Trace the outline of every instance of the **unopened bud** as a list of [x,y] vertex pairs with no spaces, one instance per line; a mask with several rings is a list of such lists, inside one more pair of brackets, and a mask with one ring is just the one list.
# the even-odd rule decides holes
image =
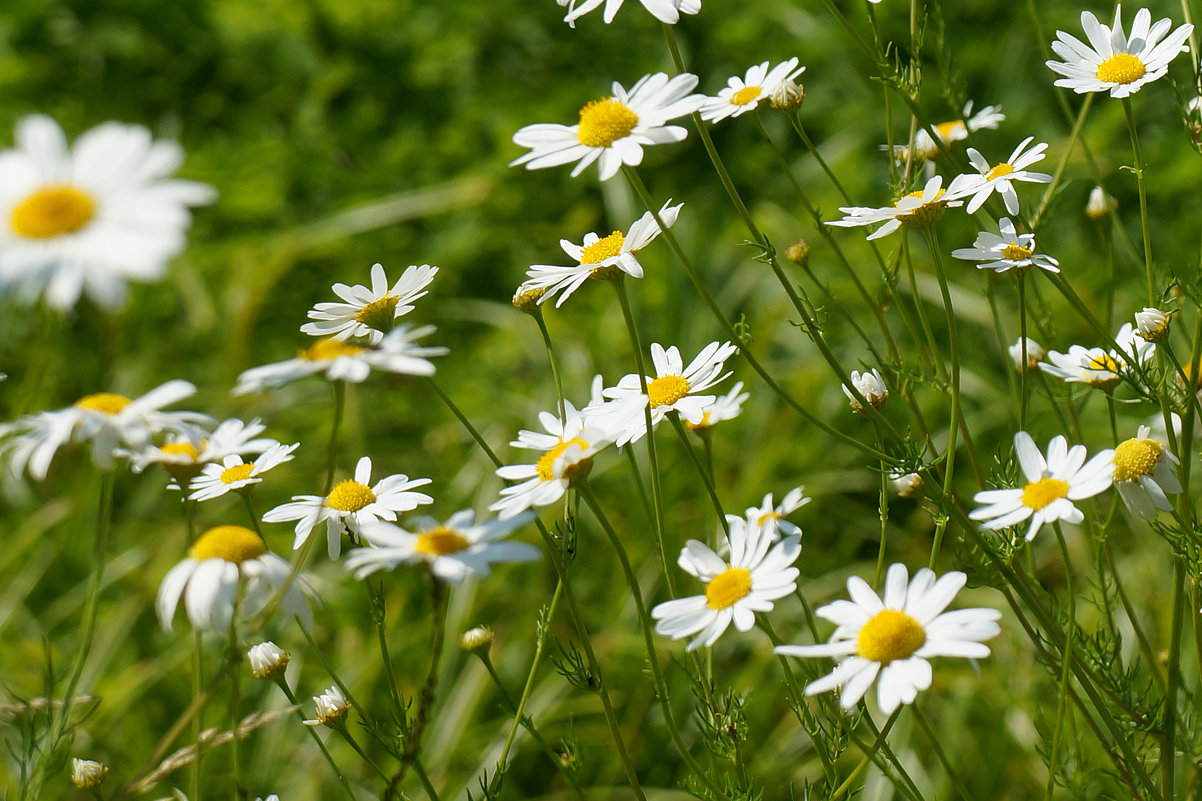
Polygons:
[[313,697],[316,709],[316,719],[302,721],[305,725],[314,726],[322,725],[331,728],[341,728],[344,724],[350,710],[350,704],[337,686],[331,686],[322,695]]
[[1158,343],[1168,337],[1170,318],[1163,312],[1155,308],[1145,307],[1142,311],[1135,314],[1135,318],[1138,335],[1148,342]]
[[[850,382],[864,399],[868,401],[874,408],[879,409],[889,396],[889,391],[878,371],[874,369],[870,372],[851,371]],[[842,389],[849,400],[851,408],[858,413],[863,413],[863,407],[845,384]]]
[[810,245],[804,240],[800,239],[787,247],[785,251],[786,259],[792,263],[801,266],[805,265],[808,260],[810,253]]
[[1089,196],[1085,209],[1086,216],[1094,220],[1100,220],[1105,218],[1113,209],[1117,208],[1117,200],[1110,196],[1099,186],[1095,186]]
[[280,648],[272,642],[267,641],[249,648],[248,657],[253,675],[257,678],[278,681],[283,677],[291,657],[289,653]]
[[461,635],[460,642],[460,647],[465,650],[471,652],[482,650],[486,652],[488,648],[494,640],[494,632],[490,627],[482,625],[468,630]]
[[769,96],[769,101],[772,108],[785,113],[791,113],[800,108],[805,98],[804,86],[798,84],[789,78],[780,82]]
[[96,761],[73,758],[71,781],[74,786],[80,789],[89,790],[98,787],[104,780],[109,770],[108,766]]
[[916,473],[908,473],[904,474],[891,474],[891,485],[901,498],[911,498],[921,495],[924,487],[924,482],[921,476]]
[[1030,338],[1026,338],[1026,360],[1024,365],[1023,356],[1023,341],[1021,338],[1009,347],[1008,351],[1016,370],[1023,372],[1037,369],[1037,365],[1045,358],[1045,350],[1040,344]]
[[519,310],[528,314],[535,314],[540,312],[539,301],[547,291],[544,287],[532,286],[524,283],[518,287],[512,299],[512,304]]

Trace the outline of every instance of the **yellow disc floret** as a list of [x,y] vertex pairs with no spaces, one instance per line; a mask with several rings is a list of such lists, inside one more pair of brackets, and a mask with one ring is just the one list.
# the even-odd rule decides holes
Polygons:
[[730,99],[731,104],[738,106],[743,106],[757,99],[762,94],[762,88],[758,86],[747,86],[734,93]]
[[433,556],[441,556],[459,552],[468,548],[472,544],[457,532],[444,526],[440,526],[420,534],[415,548],[415,552]]
[[[941,188],[936,194],[935,198],[903,213],[895,218],[905,227],[915,229],[928,227],[939,220],[944,214],[946,201],[940,201],[939,199],[945,192]],[[906,195],[895,204],[895,208],[900,207],[901,201],[911,197],[921,199],[924,195],[924,191],[920,190]]]
[[1006,163],[1001,163],[991,169],[985,176],[987,180],[991,180],[1011,174],[1014,170],[1013,165]]
[[581,108],[577,137],[579,142],[588,147],[608,147],[618,140],[629,135],[638,122],[638,116],[628,107],[612,98],[592,102]]
[[1013,261],[1022,261],[1030,258],[1033,253],[1033,249],[1020,245],[1016,242],[1011,242],[1002,249],[1001,254],[1005,259]]
[[687,380],[680,376],[668,375],[655,378],[648,384],[647,389],[651,409],[662,406],[671,405],[687,395],[690,388]]
[[268,551],[259,534],[245,527],[233,525],[222,525],[210,529],[200,536],[189,550],[189,556],[196,561],[218,558],[236,564],[259,557]]
[[728,567],[728,569],[714,577],[707,585],[705,593],[707,605],[712,609],[719,610],[728,608],[749,594],[751,587],[751,573],[746,569],[742,568]]
[[383,297],[367,304],[354,315],[354,319],[358,322],[376,330],[383,331],[391,330],[395,316],[395,310],[398,304],[398,298],[387,294]]
[[1151,476],[1162,458],[1164,449],[1162,444],[1156,440],[1133,438],[1125,441],[1116,446],[1113,459],[1115,465],[1114,478],[1116,482],[1133,480],[1143,476]]
[[166,443],[160,449],[162,453],[172,456],[185,456],[194,461],[198,460],[200,455],[199,449],[189,441]]
[[1109,83],[1129,84],[1143,77],[1147,71],[1144,64],[1137,56],[1127,53],[1117,53],[1104,61],[1097,67],[1096,74],[1098,80]]
[[332,339],[326,339],[318,342],[308,348],[298,350],[298,357],[307,361],[314,361],[331,360],[344,356],[353,356],[365,351],[364,347]]
[[111,415],[116,415],[131,402],[130,398],[114,393],[103,392],[88,395],[80,399],[74,404],[76,408],[102,412]]
[[[583,450],[587,450],[590,445],[578,436],[568,440],[560,442],[545,453],[538,461],[536,465],[537,474],[541,481],[550,481],[556,478],[554,469],[555,463],[570,446],[577,445]],[[563,477],[567,478],[566,473]]]
[[368,505],[376,501],[376,496],[370,488],[353,480],[348,479],[341,482],[332,489],[326,499],[325,505],[330,508],[349,513],[359,511]]
[[11,225],[14,232],[23,238],[46,239],[76,232],[81,229],[95,216],[95,204],[91,197],[75,187],[64,185],[47,187],[36,191],[16,206],[11,214]]
[[962,138],[967,135],[967,129],[963,121],[952,121],[944,122],[934,126],[936,132],[946,141],[950,141]]
[[615,230],[611,234],[584,248],[580,257],[580,264],[598,264],[609,258],[617,256],[621,253],[625,240],[623,232]]
[[925,643],[926,637],[923,627],[912,617],[901,611],[885,609],[875,615],[863,625],[857,638],[857,652],[860,657],[885,665],[895,660],[908,658]]
[[250,478],[254,468],[254,464],[245,463],[233,466],[226,469],[220,474],[220,480],[226,484],[230,484]]
[[1022,496],[1022,505],[1037,511],[1057,500],[1067,496],[1069,487],[1067,482],[1049,477],[1045,477],[1035,482],[1029,483],[1024,486]]

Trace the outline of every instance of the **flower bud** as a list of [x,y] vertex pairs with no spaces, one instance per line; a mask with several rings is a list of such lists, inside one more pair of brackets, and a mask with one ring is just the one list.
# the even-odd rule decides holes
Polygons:
[[546,289],[542,287],[531,286],[527,283],[524,283],[518,287],[513,297],[512,303],[517,309],[528,314],[536,314],[540,312],[539,301],[545,293]]
[[893,488],[901,498],[911,498],[921,495],[924,487],[924,482],[921,476],[916,473],[909,473],[901,474],[895,473],[890,475],[890,483]]
[[798,84],[789,78],[780,82],[769,96],[769,101],[772,108],[785,113],[795,112],[802,104],[805,98],[804,86]]
[[278,681],[282,679],[291,657],[289,653],[280,648],[272,642],[267,641],[249,648],[248,657],[253,675],[257,678]]
[[[878,371],[874,369],[870,372],[851,371],[850,382],[863,397],[875,408],[879,409],[889,396],[889,391]],[[863,407],[845,384],[843,391],[848,398],[852,409],[857,413],[863,413]]]
[[1023,340],[1021,338],[1008,348],[1009,354],[1016,370],[1020,372],[1035,370],[1039,362],[1043,360],[1046,354],[1044,349],[1038,342],[1026,337],[1026,361],[1024,365],[1022,350]]
[[322,725],[334,729],[341,728],[344,724],[350,710],[350,704],[337,686],[331,686],[321,696],[312,697],[316,707],[316,719],[302,721],[305,725],[314,726]]
[[801,266],[807,262],[810,254],[810,247],[805,240],[800,239],[787,247],[785,251],[785,256],[787,260],[794,264]]
[[1085,209],[1086,216],[1093,220],[1100,220],[1105,218],[1109,214],[1111,210],[1117,208],[1117,201],[1106,193],[1100,186],[1095,186],[1089,196]]
[[460,642],[460,647],[466,651],[473,652],[480,650],[486,653],[494,638],[494,632],[490,627],[482,625],[468,630],[461,635]]
[[71,781],[74,786],[80,789],[89,790],[98,787],[104,780],[109,770],[108,766],[96,761],[73,758]]
[[1168,337],[1170,318],[1163,312],[1153,307],[1145,307],[1142,311],[1135,314],[1135,319],[1138,335],[1148,342],[1158,343]]

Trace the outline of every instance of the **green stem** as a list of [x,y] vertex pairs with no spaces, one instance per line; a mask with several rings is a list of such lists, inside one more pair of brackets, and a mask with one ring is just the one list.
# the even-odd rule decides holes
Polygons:
[[1153,272],[1152,252],[1145,179],[1145,165],[1142,155],[1130,97],[1122,98],[1124,112],[1131,139],[1140,208],[1141,231],[1143,240],[1143,249],[1149,306],[1156,306],[1157,302]]
[[1093,94],[1086,94],[1073,126],[1068,143],[1053,175],[1052,181],[1048,185],[1037,209],[1030,222],[1030,230],[1036,230],[1053,197],[1055,192],[1061,181],[1075,145],[1080,138],[1084,123],[1093,102]]
[[[328,748],[317,732],[315,727],[304,725],[305,729],[316,744],[334,773],[350,800],[355,801],[354,791],[342,771],[338,766]],[[295,714],[298,720],[303,724],[305,717],[295,696],[282,676],[276,683],[288,699],[291,705],[295,707]]]
[[[950,343],[951,377],[951,404],[949,428],[949,440],[945,452],[943,495],[950,495],[954,472],[957,436],[960,426],[960,367],[959,338],[955,312],[952,303],[938,238],[933,228],[929,227],[924,230],[929,248],[932,252],[944,305]],[[929,566],[933,569],[938,556],[938,542],[942,537],[936,536],[937,543],[932,549]]]
[[677,412],[673,411],[667,415],[684,448],[689,455],[700,476],[717,514],[719,522],[723,529],[729,532],[725,514],[716,490],[710,476],[701,460],[694,450]]
[[502,462],[477,430],[450,397],[446,394],[432,377],[427,377],[427,383],[461,423],[497,468],[503,466]]
[[962,779],[954,769],[951,762],[941,744],[940,738],[927,719],[919,704],[910,704],[911,711],[923,730],[935,753],[937,759],[941,764],[960,797],[966,801],[975,797],[967,788]]
[[323,495],[328,495],[333,486],[335,473],[337,468],[338,440],[345,405],[346,387],[345,381],[336,380],[331,382],[334,398],[333,420],[331,430],[327,453],[327,475]]
[[544,317],[541,305],[536,305],[530,315],[535,319],[543,339],[558,399],[559,417],[562,422],[566,417],[565,397],[558,364],[549,332]]
[[1073,639],[1075,632],[1075,601],[1072,577],[1072,564],[1064,537],[1060,525],[1056,522],[1054,529],[1062,557],[1066,580],[1066,590],[1069,625],[1067,629],[1059,683],[1057,713],[1053,736],[1048,758],[1048,778],[1045,793],[1045,801],[1051,801],[1055,786],[1056,766],[1058,761],[1068,699],[1071,673]]
[[1166,800],[1175,798],[1175,780],[1177,704],[1178,689],[1180,681],[1180,657],[1185,600],[1185,566],[1179,557],[1173,556],[1173,585],[1171,603],[1171,622],[1169,656],[1164,715],[1164,733],[1161,752],[1161,781],[1162,795]]

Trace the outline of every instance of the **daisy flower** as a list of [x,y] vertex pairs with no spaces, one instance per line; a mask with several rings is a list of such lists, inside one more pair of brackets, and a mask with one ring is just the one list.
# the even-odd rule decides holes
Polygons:
[[646,417],[643,411],[649,402],[652,427],[656,426],[669,411],[676,411],[685,422],[696,424],[702,420],[705,410],[715,402],[715,396],[698,394],[728,377],[730,372],[723,373],[725,361],[737,352],[737,347],[730,343],[714,342],[706,346],[686,368],[676,346],[665,349],[657,343],[650,345],[655,376],[645,376],[648,394],[644,396],[638,374],[626,374],[615,387],[603,389],[603,396],[616,402],[592,407],[584,412],[591,418],[595,418],[619,432],[616,441],[618,446],[641,439],[646,433]]
[[1023,347],[1023,341],[1021,337],[1013,345],[1009,346],[1008,351],[1015,369],[1022,372],[1036,369],[1045,356],[1045,350],[1039,343],[1029,338],[1025,338],[1026,352],[1024,362]]
[[759,507],[747,507],[745,515],[748,525],[759,527],[769,524],[773,525],[772,539],[778,539],[781,534],[801,536],[802,530],[797,526],[783,518],[813,500],[804,496],[804,487],[799,486],[786,493],[779,505],[774,505],[773,492],[766,493]]
[[332,338],[321,340],[309,347],[300,350],[294,359],[256,367],[243,371],[232,394],[238,395],[259,391],[267,387],[278,387],[297,379],[322,372],[328,380],[343,380],[353,383],[361,383],[368,377],[373,369],[400,374],[427,376],[433,375],[436,369],[427,357],[444,355],[449,351],[443,347],[425,347],[416,345],[414,341],[435,331],[433,325],[414,328],[402,325],[384,336],[378,345],[358,345]]
[[670,120],[696,111],[706,99],[703,95],[689,93],[697,86],[698,77],[686,72],[671,78],[662,72],[642,77],[628,92],[617,81],[612,84],[612,96],[588,103],[579,111],[579,123],[575,125],[539,124],[525,126],[514,134],[513,141],[520,146],[531,148],[530,152],[510,162],[510,166],[526,165],[527,169],[539,169],[577,162],[571,174],[575,178],[594,161],[598,162],[600,180],[608,180],[624,165],[638,166],[643,159],[643,147],[681,141],[687,137],[686,128],[665,124]]
[[760,102],[771,97],[780,85],[786,81],[791,81],[804,71],[805,67],[798,67],[798,59],[794,57],[770,69],[770,61],[765,61],[747,70],[742,80],[737,76],[729,78],[727,87],[719,91],[718,96],[708,98],[699,111],[702,119],[711,122],[717,122],[730,117],[736,117],[754,110]]
[[350,286],[340,283],[334,284],[331,290],[345,302],[321,302],[308,312],[309,319],[318,321],[304,324],[300,330],[310,335],[340,340],[356,337],[366,338],[369,344],[378,345],[386,333],[393,329],[395,321],[414,309],[412,302],[427,294],[426,289],[438,272],[438,268],[427,264],[410,266],[390,289],[384,268],[378,262],[371,267],[371,288],[361,285]]
[[987,607],[943,612],[967,582],[964,572],[950,572],[939,578],[929,568],[920,569],[910,581],[904,564],[892,564],[887,573],[883,600],[859,577],[848,578],[847,587],[851,600],[839,600],[815,610],[818,616],[838,625],[828,642],[817,646],[785,645],[774,648],[777,654],[804,657],[832,657],[841,660],[832,672],[810,683],[805,690],[807,696],[840,688],[840,706],[850,711],[877,680],[877,703],[882,713],[891,714],[902,704],[911,704],[920,690],[928,689],[932,679],[931,657],[948,656],[978,659],[990,656],[990,649],[982,642],[999,635],[1001,612]]
[[1159,309],[1152,307],[1145,307],[1135,314],[1136,333],[1145,341],[1153,343],[1159,342],[1168,337],[1170,317]]
[[978,233],[972,247],[955,249],[952,253],[953,258],[982,262],[977,265],[978,269],[993,269],[1000,273],[1015,267],[1020,269],[1032,266],[1036,266],[1053,273],[1059,273],[1058,261],[1047,255],[1036,253],[1034,234],[1018,234],[1014,223],[1007,216],[998,220],[999,234],[983,231]]
[[1117,200],[1111,196],[1100,186],[1095,186],[1090,193],[1084,211],[1088,218],[1097,221],[1106,218],[1118,205]]
[[695,423],[688,422],[684,423],[688,429],[700,435],[708,434],[713,427],[719,423],[736,418],[742,413],[742,406],[749,399],[750,394],[743,391],[744,383],[740,381],[736,383],[726,395],[717,396],[712,403],[703,408],[701,420]]
[[792,566],[801,552],[800,535],[791,535],[773,546],[774,524],[756,526],[741,517],[730,515],[727,519],[729,526],[729,552],[725,560],[702,542],[690,539],[680,553],[678,563],[681,568],[706,583],[704,594],[660,603],[651,612],[658,634],[676,639],[697,635],[685,649],[691,651],[703,645],[711,647],[732,622],[739,631],[748,631],[754,624],[756,612],[770,612],[774,607],[773,601],[794,591],[799,570]]
[[105,779],[109,771],[109,766],[97,761],[72,758],[72,767],[71,782],[77,789],[90,790],[97,788]]
[[1167,73],[1168,65],[1179,53],[1188,51],[1187,40],[1194,26],[1185,23],[1170,34],[1171,20],[1165,17],[1152,25],[1150,10],[1143,8],[1137,11],[1129,39],[1124,32],[1121,20],[1121,5],[1116,5],[1113,26],[1104,26],[1090,11],[1081,12],[1081,24],[1089,41],[1088,45],[1073,36],[1057,30],[1057,40],[1051,44],[1053,51],[1065,61],[1046,61],[1046,66],[1064,77],[1055,81],[1055,86],[1073,89],[1077,93],[1110,91],[1111,97],[1124,98],[1136,92],[1145,84],[1163,77]]
[[372,463],[370,457],[364,456],[357,463],[353,479],[346,479],[335,485],[327,496],[303,495],[293,496],[292,501],[270,510],[263,515],[264,522],[296,521],[293,549],[299,549],[308,539],[318,525],[325,521],[329,558],[337,558],[341,548],[341,535],[345,528],[354,537],[358,537],[364,524],[380,520],[396,521],[398,512],[411,511],[420,505],[433,503],[432,497],[412,489],[432,483],[429,478],[411,480],[404,474],[391,475],[370,486]]
[[1014,150],[1006,161],[993,166],[974,148],[967,148],[967,154],[972,165],[984,179],[966,205],[966,211],[973,215],[994,191],[1002,196],[1007,210],[1011,214],[1017,214],[1019,210],[1017,194],[1013,186],[1014,181],[1049,183],[1052,179],[1051,175],[1025,169],[1045,158],[1046,143],[1039,143],[1026,152],[1022,152],[1035,137],[1027,137]]
[[507,520],[530,508],[548,505],[560,499],[574,482],[586,475],[591,466],[593,456],[614,440],[611,430],[595,421],[586,419],[569,401],[564,401],[565,416],[563,421],[550,412],[541,412],[537,418],[547,433],[522,430],[510,446],[543,452],[535,463],[503,466],[495,472],[504,481],[520,482],[500,490],[501,498],[489,507],[502,520]]
[[218,464],[207,464],[199,475],[192,479],[189,485],[189,500],[202,501],[218,498],[233,490],[238,490],[262,481],[261,476],[270,469],[293,459],[292,453],[298,447],[299,442],[288,446],[276,444],[265,451],[251,463],[245,463],[240,455],[228,455]]
[[1159,441],[1150,437],[1150,427],[1141,424],[1136,436],[1117,445],[1113,452],[1114,484],[1124,502],[1134,515],[1144,519],[1152,519],[1161,511],[1172,511],[1172,506],[1165,494],[1181,492],[1183,488],[1175,474],[1180,460]]
[[310,726],[325,726],[329,728],[342,728],[352,706],[337,686],[330,686],[322,695],[313,697],[316,713],[316,718],[303,720],[304,724]]
[[171,431],[188,436],[196,436],[196,427],[212,422],[211,417],[193,412],[165,412],[161,409],[193,394],[197,388],[186,380],[172,380],[135,399],[113,393],[104,392],[87,395],[68,408],[51,412],[43,412],[0,426],[0,459],[7,459],[10,472],[16,477],[28,468],[29,475],[39,481],[45,478],[51,462],[58,449],[69,442],[91,442],[93,461],[103,469],[110,469],[116,456],[148,447],[153,434],[163,431]]
[[363,540],[372,547],[353,549],[346,557],[346,567],[361,579],[381,569],[391,570],[400,564],[425,562],[436,577],[451,583],[461,583],[468,575],[489,576],[491,564],[534,561],[541,557],[540,549],[530,544],[503,540],[514,529],[531,521],[535,517],[532,512],[505,519],[493,519],[478,524],[471,509],[454,513],[444,524],[430,517],[420,517],[414,520],[415,531],[384,523],[371,524],[363,528]]
[[947,208],[962,205],[962,198],[974,192],[980,181],[980,176],[960,175],[953,179],[946,190],[942,189],[942,176],[935,176],[926,183],[923,189],[905,195],[890,207],[840,207],[845,216],[842,220],[828,221],[827,225],[842,227],[855,227],[885,223],[866,238],[870,240],[878,239],[891,233],[903,226],[908,229],[920,229],[930,226],[940,219]]
[[287,561],[268,551],[260,536],[246,527],[222,525],[206,530],[188,550],[188,557],[175,566],[164,576],[157,595],[156,610],[163,628],[170,633],[178,602],[183,598],[187,615],[193,626],[201,630],[224,632],[229,631],[236,604],[242,619],[249,619],[259,613],[285,583],[290,582],[279,603],[287,619],[299,615],[306,626],[313,624],[311,612],[298,584],[305,586],[302,579],[292,582],[292,569]]
[[902,498],[910,498],[919,496],[922,492],[924,488],[924,482],[921,476],[917,473],[890,472],[889,476],[890,484],[894,491]]
[[[560,245],[567,255],[579,263],[572,266],[534,265],[527,270],[528,280],[522,284],[521,290],[544,290],[536,302],[544,303],[558,293],[557,308],[588,279],[627,274],[635,278],[643,278],[644,272],[636,254],[661,234],[661,230],[652,213],[648,212],[633,223],[625,234],[617,229],[604,238],[591,232],[585,236],[581,246],[561,238]],[[671,199],[657,213],[667,227],[673,226],[683,205],[670,206]]]
[[15,130],[16,147],[0,153],[0,290],[12,291],[28,303],[42,295],[50,306],[60,310],[72,308],[85,291],[99,306],[114,307],[124,301],[126,280],[145,282],[161,278],[169,260],[183,250],[190,218],[189,207],[213,202],[215,194],[211,187],[196,182],[167,179],[183,161],[183,151],[175,142],[153,141],[149,130],[141,126],[109,122],[87,131],[69,149],[63,132],[55,121],[41,114],[21,118]]
[[[852,371],[849,381],[856,391],[876,409],[882,407],[889,395],[889,390],[878,370],[874,368],[871,372]],[[863,406],[845,383],[841,387],[848,399],[851,407],[856,413],[863,413]]]
[[1115,336],[1115,343],[1120,350],[1106,351],[1098,347],[1087,349],[1079,345],[1072,345],[1067,354],[1051,350],[1047,355],[1052,363],[1040,362],[1040,370],[1069,382],[1085,383],[1092,387],[1107,390],[1114,388],[1123,378],[1119,371],[1133,362],[1140,366],[1151,358],[1155,350],[1155,345],[1137,336],[1131,323],[1126,323]]
[[1075,445],[1070,450],[1063,435],[1054,437],[1049,444],[1046,459],[1039,451],[1030,435],[1022,430],[1014,435],[1014,446],[1017,458],[1026,482],[1021,488],[979,491],[974,497],[975,502],[986,505],[972,511],[969,518],[984,521],[984,528],[996,531],[1031,519],[1025,539],[1031,541],[1043,524],[1062,520],[1075,525],[1083,520],[1083,513],[1072,503],[1098,494],[1110,486],[1115,468],[1113,458],[1115,451],[1109,449],[1099,452],[1087,463],[1085,445]]
[[198,474],[204,465],[220,461],[230,455],[259,454],[278,444],[278,440],[259,436],[266,428],[257,417],[249,423],[235,418],[224,420],[210,433],[198,430],[191,435],[169,434],[165,443],[160,446],[148,446],[144,450],[128,453],[132,472],[141,473],[151,464],[161,464],[172,476],[175,481],[185,484]]
[[[643,7],[659,21],[668,24],[677,24],[681,13],[695,16],[700,10],[702,5],[701,0],[639,0]],[[575,0],[557,0],[558,5],[569,9],[564,21],[574,28],[576,20],[604,4],[603,19],[606,24],[610,24],[625,0],[584,0],[580,3]]]
[[255,678],[277,681],[282,680],[292,656],[273,642],[265,641],[251,647],[247,654],[252,673]]
[[[996,129],[1005,118],[998,105],[987,106],[976,114],[972,114],[973,102],[969,101],[962,110],[962,119],[947,121],[931,126],[945,147],[953,142],[965,140],[971,132],[984,129]],[[920,128],[916,133],[914,141],[914,153],[918,161],[931,160],[940,154],[938,145],[925,128]],[[910,153],[909,145],[894,145],[894,157],[900,162],[906,161]],[[887,149],[888,145],[882,145],[880,149]]]

